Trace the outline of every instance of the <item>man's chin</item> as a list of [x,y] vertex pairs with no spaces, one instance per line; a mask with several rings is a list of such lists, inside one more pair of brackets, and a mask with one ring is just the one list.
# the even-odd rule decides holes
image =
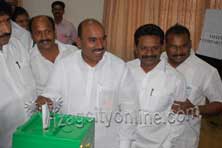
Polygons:
[[181,62],[185,61],[186,58],[182,57],[178,58],[175,58],[174,62],[175,61],[178,63],[183,63]]
[[10,38],[5,39],[7,38],[3,39],[0,39],[1,45],[5,45],[9,43],[9,40]]
[[105,52],[105,50],[101,50],[103,51],[95,51],[93,52],[94,56],[99,58],[103,57],[103,56]]

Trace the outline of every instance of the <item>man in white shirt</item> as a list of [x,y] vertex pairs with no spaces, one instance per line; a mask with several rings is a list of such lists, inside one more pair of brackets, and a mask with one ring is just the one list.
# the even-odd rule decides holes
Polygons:
[[30,50],[33,44],[33,39],[32,41],[31,36],[29,32],[23,28],[21,27],[13,21],[11,19],[11,23],[12,33],[11,35],[19,40],[24,47],[24,49],[28,51],[29,54],[30,51],[28,50]]
[[57,39],[58,40],[63,43],[66,44],[76,44],[77,32],[75,26],[69,21],[63,18],[63,17],[65,10],[65,3],[61,1],[54,1],[51,5],[52,13],[54,17],[56,31]]
[[37,94],[37,95],[41,95],[43,90],[44,90],[46,83],[54,66],[54,63],[61,59],[61,58],[65,57],[69,55],[73,52],[77,50],[77,48],[71,45],[64,44],[60,42],[55,40],[56,37],[55,26],[54,22],[52,18],[48,16],[36,16],[31,19],[30,24],[30,30],[33,39],[36,44],[35,45],[31,50],[31,54],[30,54],[32,61],[31,59],[31,64],[34,77],[36,82]]
[[26,102],[35,98],[36,98],[35,91],[35,86],[31,71],[29,60],[29,56],[27,52],[19,41],[11,36],[10,11],[10,6],[6,3],[1,1],[0,4],[0,65],[1,69],[0,78],[0,92],[1,96],[0,111],[0,148],[11,148],[11,143],[12,135],[16,128],[18,126],[23,123],[27,119],[27,115],[24,107]]
[[[169,63],[184,75],[186,79],[187,85],[187,93],[188,99],[183,102],[175,101],[173,107],[172,107],[175,112],[182,110],[188,114],[195,114],[196,118],[189,120],[184,134],[181,138],[179,146],[181,148],[197,148],[198,146],[200,130],[201,118],[199,115],[209,115],[216,114],[222,112],[222,84],[217,70],[216,69],[200,59],[195,55],[191,48],[191,44],[190,33],[188,29],[184,26],[177,24],[168,29],[166,33],[166,53],[162,54],[163,59],[167,59]],[[191,109],[189,108],[194,108],[194,112],[187,112],[187,109]],[[207,97],[210,103],[206,105],[206,99]]]
[[[36,102],[40,105],[47,101],[51,104],[50,99],[63,97],[63,103],[62,112],[68,114],[80,114],[86,116],[88,115],[96,117],[95,140],[95,148],[129,148],[131,143],[133,133],[135,128],[135,124],[131,124],[135,118],[135,111],[137,108],[137,95],[132,78],[124,62],[120,59],[105,50],[106,42],[106,35],[103,26],[97,21],[93,19],[87,19],[80,23],[78,30],[78,36],[77,43],[81,50],[75,52],[71,55],[58,61],[55,66],[46,88],[41,96],[45,97],[39,97]],[[120,114],[125,113],[129,113],[132,120],[123,120],[123,116]]]
[[[140,109],[138,125],[135,136],[134,148],[172,148],[177,139],[177,135],[183,132],[183,127],[179,125],[184,123],[179,123],[178,125],[174,125],[176,121],[170,120],[171,111],[171,107],[175,98],[180,98],[181,101],[185,100],[185,89],[186,87],[184,78],[172,67],[164,60],[160,60],[161,50],[163,46],[164,40],[164,33],[161,28],[156,25],[152,24],[147,24],[139,27],[136,31],[134,35],[134,40],[136,48],[136,53],[139,58],[127,63],[129,68],[132,73],[137,85],[137,88],[139,92],[139,104]],[[146,115],[150,117],[148,119]],[[175,113],[175,117],[177,116]]]

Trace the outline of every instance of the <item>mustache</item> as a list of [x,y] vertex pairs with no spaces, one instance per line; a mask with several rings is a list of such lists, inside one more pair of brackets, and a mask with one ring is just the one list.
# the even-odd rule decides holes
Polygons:
[[98,48],[94,49],[91,51],[95,52],[100,51],[104,51],[106,49],[102,48]]
[[150,56],[146,55],[143,55],[141,58],[145,60],[146,59],[155,59],[159,56],[154,55]]
[[40,40],[39,43],[50,42],[53,40],[47,39],[44,40]]
[[2,33],[4,34],[0,35],[0,38],[4,37],[9,36],[12,34],[10,33]]

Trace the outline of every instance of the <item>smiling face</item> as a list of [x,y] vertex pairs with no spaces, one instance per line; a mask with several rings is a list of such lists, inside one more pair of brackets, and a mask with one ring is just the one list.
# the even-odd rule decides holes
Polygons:
[[141,66],[144,70],[146,72],[151,69],[155,67],[159,62],[160,60],[161,48],[162,46],[160,42],[160,37],[159,37],[155,35],[143,35],[145,36],[141,36],[138,40],[138,44],[136,48],[137,55],[141,62]]
[[106,36],[103,28],[99,23],[92,21],[87,21],[82,24],[81,35],[81,37],[78,37],[77,41],[77,45],[81,48],[82,52],[82,56],[85,62],[91,66],[95,66],[102,58],[105,52],[106,40]]
[[35,17],[32,23],[32,37],[34,41],[37,45],[39,49],[44,49],[46,50],[52,48],[55,43],[55,30],[53,29],[53,25],[46,16]]
[[188,38],[186,34],[177,34],[179,35],[173,34],[169,34],[169,36],[167,38],[166,47],[166,51],[168,58],[168,62],[174,67],[176,67],[183,62],[189,57],[191,48],[191,42]]
[[3,45],[8,44],[11,34],[11,28],[10,17],[7,15],[0,15],[0,47],[1,49]]

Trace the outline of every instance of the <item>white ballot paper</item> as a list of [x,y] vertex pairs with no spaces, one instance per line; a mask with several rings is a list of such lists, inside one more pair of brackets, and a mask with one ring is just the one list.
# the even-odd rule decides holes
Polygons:
[[42,105],[42,118],[43,130],[49,129],[48,128],[50,124],[50,114],[49,109],[47,104],[43,104],[45,105]]

